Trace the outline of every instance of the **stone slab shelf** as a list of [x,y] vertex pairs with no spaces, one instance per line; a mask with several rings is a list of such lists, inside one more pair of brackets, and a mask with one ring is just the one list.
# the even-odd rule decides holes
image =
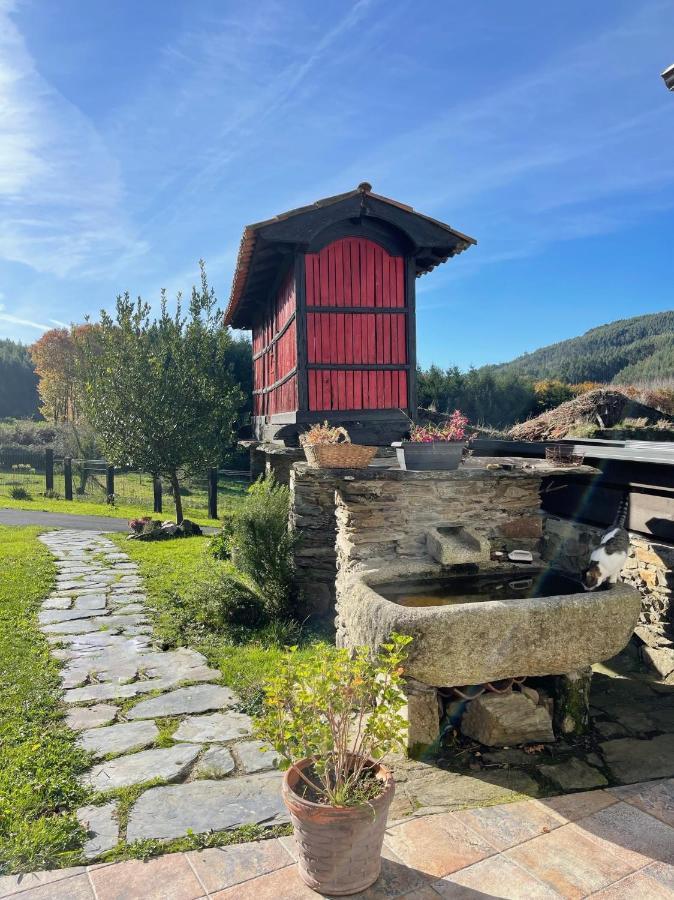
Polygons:
[[461,524],[449,524],[437,526],[426,533],[426,546],[430,556],[443,566],[448,566],[485,563],[490,561],[490,543],[471,529]]

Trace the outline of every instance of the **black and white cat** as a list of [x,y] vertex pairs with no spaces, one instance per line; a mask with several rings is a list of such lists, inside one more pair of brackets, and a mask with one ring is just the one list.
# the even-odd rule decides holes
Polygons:
[[582,583],[586,590],[593,590],[606,583],[612,584],[616,583],[626,562],[629,549],[629,535],[625,527],[629,505],[629,495],[625,494],[620,503],[613,525],[602,535],[599,546],[592,552],[588,566],[582,574]]

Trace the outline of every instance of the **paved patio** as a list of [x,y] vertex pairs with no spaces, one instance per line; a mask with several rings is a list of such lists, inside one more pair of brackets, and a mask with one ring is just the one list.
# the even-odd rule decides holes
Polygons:
[[[389,827],[386,838],[382,874],[376,886],[357,896],[369,900],[460,898],[521,898],[525,900],[590,897],[607,900],[674,898],[674,778],[608,789],[420,817]],[[15,897],[24,900],[220,900],[309,900],[318,896],[302,884],[296,870],[292,837],[170,855],[146,862],[130,861],[0,878],[0,898]]]

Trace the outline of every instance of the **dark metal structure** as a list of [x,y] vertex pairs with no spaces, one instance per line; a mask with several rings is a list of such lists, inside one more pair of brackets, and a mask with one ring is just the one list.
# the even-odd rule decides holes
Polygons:
[[322,200],[245,228],[225,318],[226,325],[252,330],[254,370],[254,427],[257,440],[282,440],[292,445],[309,423],[320,421],[346,425],[355,440],[384,444],[400,438],[416,415],[416,364],[415,279],[476,243],[474,239],[397,201],[371,193],[371,185],[363,182],[356,190]]

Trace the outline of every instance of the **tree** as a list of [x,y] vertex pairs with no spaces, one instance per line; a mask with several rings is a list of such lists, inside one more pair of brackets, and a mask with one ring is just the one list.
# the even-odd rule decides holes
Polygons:
[[117,298],[115,318],[102,310],[98,324],[82,340],[82,370],[87,418],[101,439],[108,460],[115,465],[135,467],[170,480],[178,524],[183,520],[180,479],[216,464],[222,447],[233,442],[233,432],[243,395],[233,373],[231,357],[233,342],[230,332],[224,327],[213,290],[209,288],[204,263],[200,260],[201,286],[193,288],[188,314],[183,317],[180,293],[177,298],[175,315],[168,313],[166,292],[162,290],[160,316],[151,320],[149,306],[140,297],[134,302],[127,293]]
[[38,415],[37,378],[28,349],[23,345],[4,338],[0,343],[0,419],[8,417],[29,417]]
[[88,325],[81,325],[70,328],[58,328],[49,330],[29,348],[39,380],[38,391],[41,402],[41,411],[45,418],[55,423],[77,423],[81,417],[82,397],[82,389],[80,368],[78,362],[78,348],[92,326]]

